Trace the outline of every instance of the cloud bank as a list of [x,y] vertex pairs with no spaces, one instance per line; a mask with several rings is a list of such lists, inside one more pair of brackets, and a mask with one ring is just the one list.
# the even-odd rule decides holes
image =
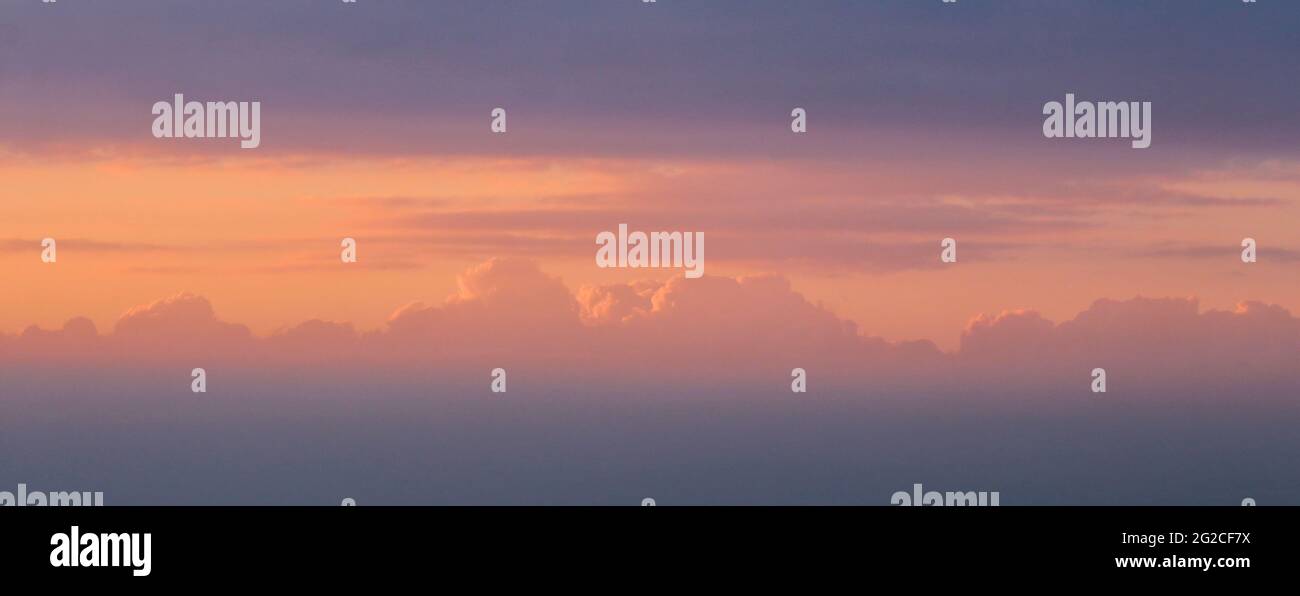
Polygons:
[[[781,276],[674,278],[570,289],[527,259],[493,259],[462,273],[457,292],[439,304],[412,303],[397,308],[380,330],[356,330],[350,323],[309,320],[260,338],[241,325],[221,320],[208,299],[186,292],[129,310],[105,333],[85,318],[72,318],[59,330],[30,327],[18,335],[0,336],[3,362],[99,366],[153,366],[179,362],[264,370],[312,368],[364,376],[375,370],[394,372],[436,371],[455,377],[476,377],[495,367],[524,371],[535,379],[586,378],[597,380],[726,382],[781,386],[795,367],[807,369],[819,385],[850,389],[894,382],[912,386],[976,383],[990,387],[1058,385],[1060,393],[1084,395],[1092,368],[1107,368],[1112,387],[1135,389],[1168,398],[1187,387],[1236,380],[1243,391],[1223,399],[1290,399],[1277,388],[1297,386],[1296,354],[1300,352],[1300,321],[1283,307],[1246,301],[1232,311],[1201,311],[1195,298],[1102,299],[1070,320],[1055,323],[1028,309],[976,317],[963,332],[959,350],[944,353],[929,341],[886,342],[803,297]],[[1269,387],[1263,395],[1250,395],[1257,387]]]
[[[364,504],[636,504],[647,495],[664,504],[887,504],[890,494],[918,482],[941,488],[999,490],[1004,504],[1236,504],[1246,496],[1267,504],[1296,503],[1295,464],[1300,321],[1280,307],[1247,301],[1232,311],[1200,311],[1195,299],[1100,300],[1068,321],[1051,322],[1032,310],[1015,310],[972,319],[957,351],[943,352],[929,342],[886,342],[803,297],[781,276],[671,278],[570,289],[528,260],[497,259],[464,271],[455,294],[439,303],[402,305],[379,330],[358,330],[348,323],[310,320],[262,338],[227,320],[201,295],[180,294],[131,309],[109,330],[78,317],[53,330],[32,327],[0,341],[0,478],[37,486],[86,486],[105,491],[107,504],[336,504],[346,496]],[[509,393],[489,393],[490,370],[507,369]],[[208,392],[190,393],[190,368],[207,369]],[[1108,369],[1108,393],[1089,392],[1093,367]],[[808,371],[808,393],[790,393],[791,368]]]

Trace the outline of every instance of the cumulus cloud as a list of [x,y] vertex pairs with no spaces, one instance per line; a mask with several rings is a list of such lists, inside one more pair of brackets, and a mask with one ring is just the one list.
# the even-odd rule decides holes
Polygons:
[[304,346],[313,344],[330,343],[335,341],[352,339],[357,335],[351,323],[340,323],[313,319],[276,333],[269,339],[295,346]]
[[542,360],[580,345],[580,325],[578,305],[573,296],[558,279],[545,275],[533,261],[513,259],[494,259],[460,274],[458,281],[459,292],[449,297],[440,305],[410,304],[401,308],[389,318],[386,329],[368,339],[371,346],[398,359],[420,359],[432,354],[438,355],[441,362],[457,359],[492,357],[526,357],[531,354]]
[[201,356],[213,362],[235,361],[248,368],[331,362],[330,369],[365,376],[376,365],[414,372],[488,370],[501,365],[541,379],[572,378],[757,383],[773,387],[787,382],[791,368],[807,368],[822,385],[849,389],[891,384],[997,387],[1033,383],[1063,384],[1086,393],[1089,371],[1103,366],[1120,387],[1167,395],[1237,378],[1245,388],[1268,382],[1270,389],[1298,384],[1294,357],[1300,347],[1300,320],[1282,307],[1247,301],[1232,311],[1201,311],[1195,298],[1102,299],[1070,320],[1055,323],[1028,309],[972,319],[956,352],[944,353],[928,341],[890,342],[863,332],[857,325],[804,298],[781,276],[683,278],[582,287],[574,291],[527,259],[493,259],[461,274],[457,292],[438,304],[411,303],[396,310],[382,329],[360,332],[347,323],[311,320],[262,338],[254,337],[246,327],[220,320],[208,300],[186,292],[126,311],[110,333],[101,336],[88,319],[71,319],[61,330],[30,329],[0,341],[10,360],[39,360],[72,355],[101,362],[134,362],[160,358]]
[[1033,311],[1020,310],[974,319],[962,335],[959,357],[971,374],[1000,375],[1012,382],[1048,382],[1062,378],[1081,378],[1095,367],[1105,368],[1109,378],[1120,377],[1122,384],[1144,399],[1166,398],[1220,392],[1224,398],[1285,400],[1300,378],[1295,365],[1300,349],[1300,321],[1284,308],[1257,302],[1243,302],[1231,311],[1201,311],[1195,298],[1137,298],[1121,301],[1102,298],[1070,320],[1055,324]]
[[7,337],[0,334],[0,356],[8,355],[12,357],[22,354],[32,358],[50,359],[60,357],[85,357],[92,356],[100,351],[102,341],[94,323],[85,317],[75,317],[66,321],[61,329],[46,330],[34,325],[28,327],[16,337]]
[[152,347],[163,348],[204,343],[215,345],[243,342],[250,339],[251,335],[247,327],[218,320],[211,304],[206,298],[189,293],[181,293],[174,296],[130,309],[120,317],[115,326],[113,336],[116,340],[139,347]]

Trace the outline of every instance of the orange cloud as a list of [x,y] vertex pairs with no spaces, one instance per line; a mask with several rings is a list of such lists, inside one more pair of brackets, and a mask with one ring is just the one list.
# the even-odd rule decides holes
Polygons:
[[19,336],[0,336],[0,349],[5,361],[50,361],[123,365],[182,360],[188,365],[266,368],[305,366],[363,376],[384,371],[456,375],[502,367],[539,379],[599,379],[633,383],[696,382],[788,383],[791,368],[805,368],[822,387],[858,388],[890,383],[983,387],[986,392],[1013,385],[1051,383],[1086,392],[1089,370],[1106,367],[1116,387],[1170,395],[1171,388],[1193,388],[1208,381],[1240,380],[1239,390],[1249,394],[1257,384],[1296,383],[1295,356],[1300,345],[1300,320],[1281,307],[1248,301],[1233,311],[1199,311],[1196,299],[1099,300],[1070,320],[1055,324],[1029,309],[975,318],[963,334],[959,350],[945,354],[928,341],[891,342],[862,333],[855,324],[806,299],[779,276],[682,278],[583,287],[574,292],[527,260],[495,259],[465,271],[458,279],[459,290],[439,305],[411,304],[396,310],[382,329],[360,333],[349,323],[311,320],[264,337],[253,336],[245,326],[220,320],[206,298],[184,293],[127,311],[109,334],[101,335],[87,319],[72,319],[60,330],[27,329]]

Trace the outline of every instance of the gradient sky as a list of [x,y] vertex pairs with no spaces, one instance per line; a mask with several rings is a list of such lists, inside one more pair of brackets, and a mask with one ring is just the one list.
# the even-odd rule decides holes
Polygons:
[[[873,383],[852,371],[891,371],[892,399],[1010,380],[987,367],[1041,366],[1023,392],[976,391],[1005,406],[1044,392],[1104,355],[1152,373],[1143,388],[1159,404],[1240,374],[1262,404],[1247,420],[1292,419],[1300,300],[1300,28],[1300,6],[1293,2],[1012,0],[747,1],[613,0],[518,1],[128,0],[117,2],[3,0],[0,9],[0,351],[7,369],[67,358],[80,367],[153,366],[172,352],[226,361],[255,377],[245,352],[285,366],[311,361],[415,364],[424,341],[451,342],[433,354],[477,371],[502,354],[554,392],[591,376],[647,389],[666,368],[689,374],[681,395],[713,395],[716,370],[761,395],[802,358],[828,366],[840,392],[861,396]],[[633,229],[705,232],[707,279],[681,281],[679,272],[596,268],[594,237],[622,223]],[[1120,141],[1044,139],[1041,106],[1070,92],[1082,99],[1153,102],[1153,146],[1137,151]],[[243,151],[234,140],[154,139],[150,108],[179,92],[196,101],[261,100],[262,147]],[[1182,493],[1134,493],[1121,478],[1093,497],[1161,501]],[[22,377],[5,381],[9,400],[60,391]],[[739,497],[722,475],[717,492],[684,490],[683,497],[710,502]],[[760,417],[701,436],[741,436],[763,425]],[[1025,489],[1044,502],[1071,502],[1046,482]],[[943,237],[959,240],[959,263],[938,262]],[[356,238],[360,262],[340,264],[339,241]],[[509,133],[489,132],[489,111],[509,110]],[[808,110],[808,134],[789,132],[792,108]],[[59,240],[58,264],[39,261],[44,237]],[[1243,237],[1259,241],[1259,263],[1239,260]],[[251,393],[282,396],[292,384],[279,377]],[[539,415],[556,434],[583,418]],[[347,366],[346,383],[363,383],[380,373]],[[1300,500],[1300,487],[1273,484],[1275,495]],[[407,401],[420,392],[395,381],[390,393]],[[287,405],[249,413],[268,425]],[[547,499],[571,503],[582,494],[556,489]],[[1244,364],[1233,356],[1260,346],[1266,353]],[[410,502],[416,493],[394,488],[383,498]],[[910,407],[893,410],[900,421],[925,417]],[[1071,357],[1034,359],[1036,345]],[[141,403],[166,399],[148,382]],[[470,491],[447,498],[460,503],[490,494]],[[934,365],[949,371],[921,390]],[[817,500],[781,491],[765,477],[784,501]],[[851,501],[854,491],[839,487],[830,500]],[[401,417],[387,409],[377,427]],[[820,443],[807,456],[835,451]]]

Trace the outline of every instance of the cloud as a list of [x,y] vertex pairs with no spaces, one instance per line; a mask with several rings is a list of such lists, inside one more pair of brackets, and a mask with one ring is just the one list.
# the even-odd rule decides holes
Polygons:
[[278,355],[285,363],[306,363],[327,360],[339,361],[353,358],[357,355],[359,335],[351,323],[327,321],[313,319],[290,327],[278,330],[265,340],[265,347],[270,353]]
[[1216,390],[1231,391],[1221,399],[1290,400],[1291,396],[1279,388],[1294,385],[1300,377],[1294,366],[1296,354],[1300,352],[1300,321],[1284,308],[1257,302],[1242,302],[1234,311],[1200,311],[1196,298],[1137,298],[1123,301],[1100,299],[1070,320],[1055,324],[1028,310],[1009,311],[995,317],[976,317],[962,335],[959,356],[969,373],[997,377],[1008,383],[1050,382],[1063,378],[1085,378],[1094,367],[1105,368],[1109,378],[1118,378],[1145,401],[1158,398],[1169,399]]
[[[1216,260],[1226,263],[1240,263],[1241,246],[1234,243],[1226,243],[1221,245],[1187,244],[1170,244],[1166,243],[1149,247],[1144,250],[1131,251],[1131,256],[1182,259]],[[1293,263],[1300,262],[1300,251],[1288,247],[1263,244],[1257,250],[1257,256],[1261,264],[1270,262]]]
[[792,367],[813,371],[821,386],[856,390],[883,384],[995,388],[1058,387],[1082,398],[1093,367],[1106,368],[1115,387],[1166,398],[1196,392],[1231,378],[1248,398],[1276,400],[1283,396],[1276,388],[1296,385],[1295,355],[1300,349],[1300,320],[1280,306],[1244,301],[1235,311],[1201,311],[1195,298],[1101,299],[1068,321],[1053,323],[1031,309],[975,317],[963,333],[958,351],[945,354],[928,341],[890,342],[863,332],[857,325],[804,298],[781,276],[674,278],[582,287],[574,292],[527,259],[492,259],[461,274],[457,292],[438,304],[411,303],[396,310],[382,329],[360,332],[347,323],[311,320],[258,339],[244,326],[219,320],[207,299],[184,293],[127,311],[109,334],[100,335],[87,319],[72,319],[60,330],[30,329],[0,342],[13,361],[41,361],[74,355],[69,362],[142,363],[180,358],[252,368],[330,364],[330,372],[364,377],[378,370],[454,376],[501,366],[537,379],[582,378],[614,382],[784,384]]
[[[137,252],[175,252],[185,250],[181,247],[147,243],[129,242],[102,241],[78,238],[70,238],[64,239],[56,238],[58,249],[61,253],[75,252],[96,253]],[[42,239],[34,239],[6,238],[0,240],[0,250],[13,251],[29,250],[34,254],[39,254],[42,247]]]
[[210,302],[201,296],[183,292],[174,296],[130,309],[119,318],[111,336],[112,342],[129,354],[152,355],[171,357],[196,354],[237,354],[255,341],[246,326],[219,321]]
[[[0,113],[9,124],[5,139],[17,147],[105,147],[142,139],[129,114],[175,92],[178,80],[197,99],[235,93],[296,109],[270,123],[263,152],[326,148],[343,152],[481,152],[522,151],[602,154],[669,151],[781,153],[772,122],[798,100],[811,110],[815,134],[841,142],[802,144],[800,152],[862,152],[881,131],[938,127],[980,149],[994,137],[1013,142],[1032,127],[1030,104],[1074,90],[1082,94],[1150,99],[1162,109],[1163,143],[1189,143],[1219,151],[1290,152],[1296,119],[1289,97],[1297,67],[1272,58],[1291,49],[1295,7],[1285,4],[1245,12],[1222,3],[1189,11],[1176,20],[1156,6],[1098,6],[1082,14],[1072,7],[1025,0],[962,7],[963,20],[940,17],[925,3],[830,2],[816,10],[790,11],[785,2],[733,1],[649,14],[623,4],[587,2],[563,6],[447,6],[425,2],[393,2],[369,8],[362,28],[340,10],[310,10],[301,1],[274,8],[249,0],[219,5],[192,1],[173,11],[160,12],[148,6],[83,6],[85,21],[48,19],[39,5],[6,11],[0,67],[8,82]],[[508,147],[478,133],[484,105],[520,106],[521,124]],[[1121,19],[1149,35],[1132,35],[1109,26]],[[81,97],[96,97],[101,110],[75,110]],[[501,42],[489,49],[478,42],[486,29]],[[1050,25],[1064,22],[1088,35],[1074,35]],[[189,144],[177,151],[203,151],[204,144]],[[1240,97],[1251,97],[1251,110],[1240,110]],[[999,35],[1008,28],[1023,35]]]
[[[0,336],[0,401],[7,418],[4,437],[24,455],[0,464],[0,473],[62,486],[100,477],[116,502],[328,502],[365,487],[366,502],[635,501],[636,494],[675,494],[673,502],[885,502],[891,492],[918,480],[937,485],[994,487],[1021,503],[1232,503],[1251,495],[1276,503],[1296,501],[1294,487],[1278,481],[1294,472],[1295,431],[1300,320],[1281,306],[1245,301],[1235,309],[1202,311],[1195,298],[1102,299],[1068,320],[1055,322],[1028,308],[973,318],[955,352],[942,352],[929,342],[885,342],[800,294],[787,279],[772,275],[636,281],[570,289],[529,260],[494,259],[463,272],[455,293],[438,303],[405,305],[377,330],[358,330],[346,322],[308,320],[261,338],[221,318],[206,299],[186,292],[129,310],[109,331],[76,317],[57,329]],[[509,396],[488,393],[489,371],[500,366],[509,372]],[[197,398],[188,392],[192,367],[208,370],[208,393]],[[790,369],[807,370],[809,393],[790,394]],[[1088,390],[1094,366],[1108,370],[1107,394]]]
[[16,337],[0,335],[0,356],[10,352],[11,357],[21,353],[28,358],[44,360],[56,360],[60,358],[91,358],[102,354],[103,342],[94,323],[90,319],[83,317],[75,317],[65,322],[62,328],[51,330],[43,329],[34,325],[28,327]]
[[492,259],[463,273],[458,278],[459,291],[437,307],[413,304],[401,308],[389,318],[387,332],[375,339],[389,348],[414,353],[435,349],[440,352],[459,352],[463,354],[525,354],[530,351],[545,353],[554,345],[574,347],[580,327],[578,303],[559,280],[542,273],[535,262],[521,259]]

